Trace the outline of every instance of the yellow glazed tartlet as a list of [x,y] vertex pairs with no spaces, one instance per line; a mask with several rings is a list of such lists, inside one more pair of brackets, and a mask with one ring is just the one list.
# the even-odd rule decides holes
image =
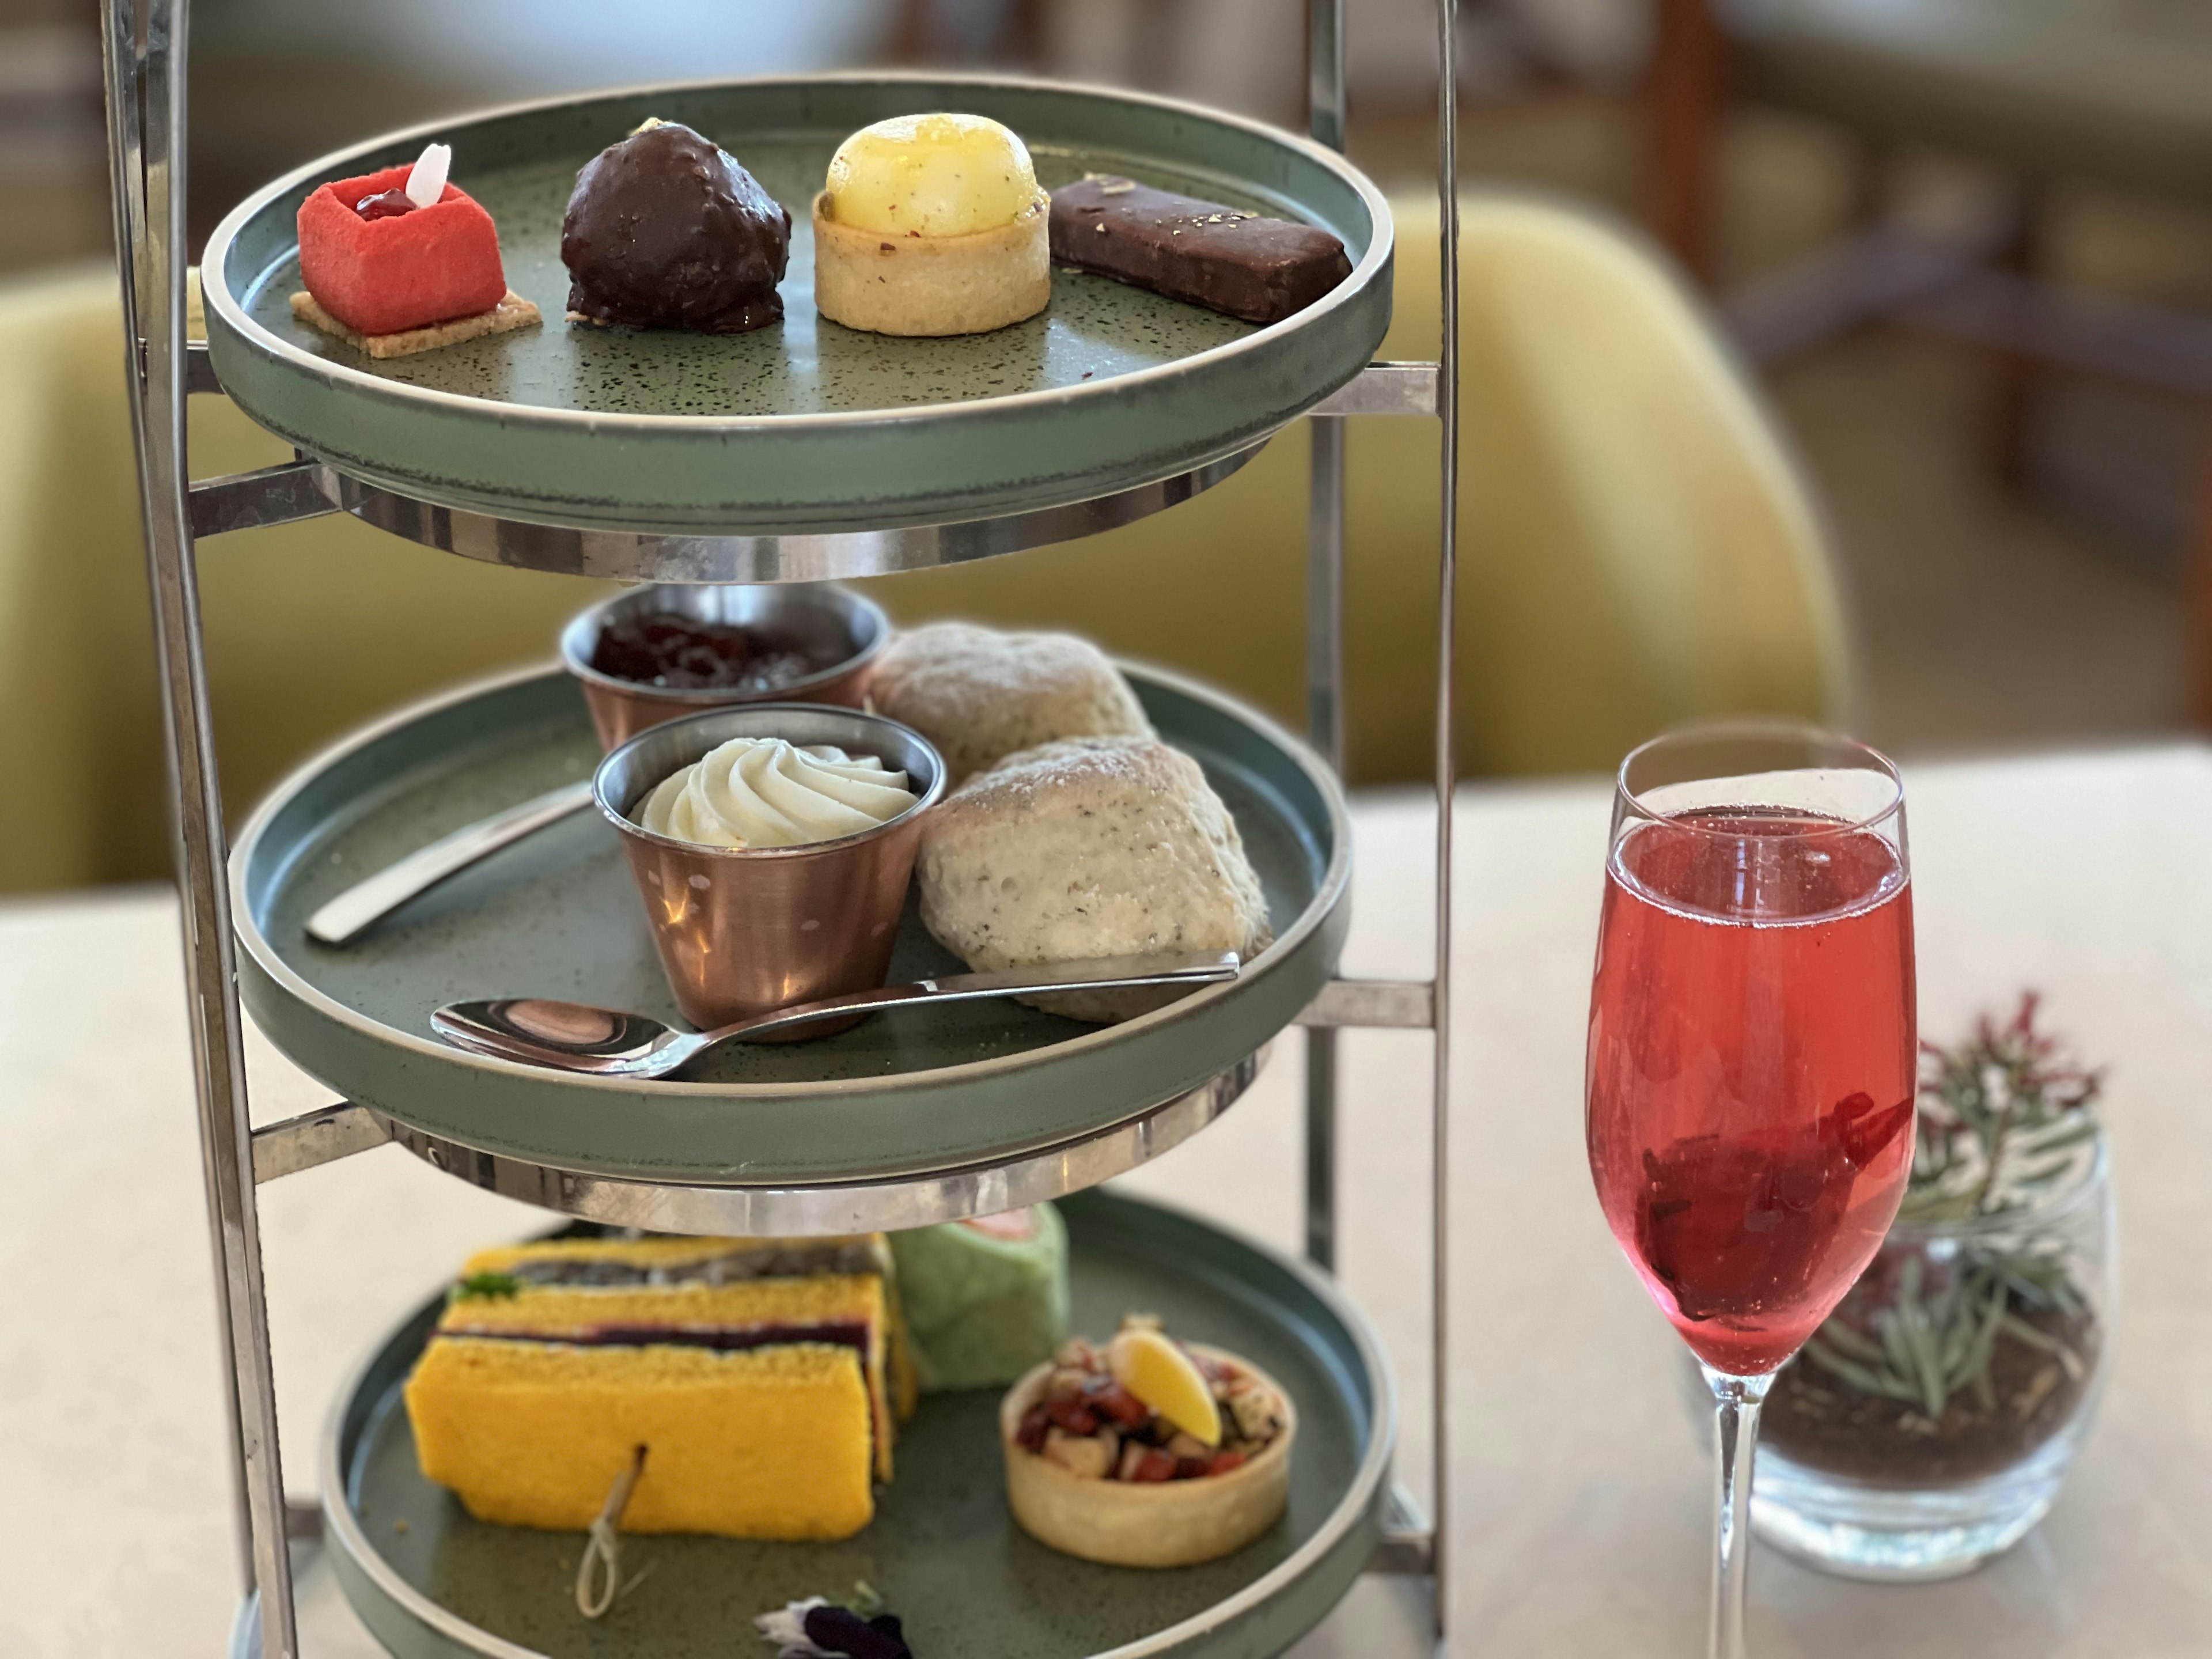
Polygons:
[[816,304],[820,313],[851,328],[893,335],[935,336],[987,331],[1036,315],[1049,301],[1048,194],[1038,186],[1026,147],[1016,134],[994,120],[970,115],[933,113],[893,118],[856,132],[837,149],[813,206]]

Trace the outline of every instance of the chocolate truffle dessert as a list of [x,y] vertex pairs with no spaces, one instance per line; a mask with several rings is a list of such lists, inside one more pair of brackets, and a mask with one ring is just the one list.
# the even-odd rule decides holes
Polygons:
[[603,151],[580,170],[562,222],[562,258],[572,277],[568,313],[572,321],[643,328],[676,328],[728,334],[760,328],[781,320],[784,310],[775,286],[787,270],[791,216],[733,157],[688,126],[655,120]]

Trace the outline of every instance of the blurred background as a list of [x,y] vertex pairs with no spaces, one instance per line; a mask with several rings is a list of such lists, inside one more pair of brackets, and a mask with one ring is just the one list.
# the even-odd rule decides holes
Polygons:
[[[1543,203],[1547,225],[1596,223],[1620,287],[1678,340],[1683,397],[1736,434],[1766,501],[1779,599],[1742,605],[1743,576],[1693,566],[1709,532],[1692,501],[1644,513],[1626,489],[1663,412],[1607,408],[1630,347],[1513,298],[1534,220],[1470,222],[1470,426],[1487,453],[1576,457],[1538,510],[1519,499],[1532,466],[1470,465],[1466,766],[1479,775],[1595,769],[1668,720],[1729,707],[1782,707],[1843,721],[1903,757],[2118,740],[2212,721],[2212,4],[2206,0],[1465,0],[1462,179],[1470,203]],[[96,8],[89,0],[0,0],[0,690],[23,811],[0,814],[0,892],[151,878],[166,869],[150,661],[112,298]],[[194,0],[190,207],[195,244],[240,197],[280,172],[356,138],[446,112],[575,88],[877,64],[985,66],[1133,86],[1303,126],[1303,0],[664,0],[620,10],[574,0]],[[313,747],[401,697],[548,649],[557,621],[595,596],[589,584],[486,569],[327,520],[210,543],[201,555],[226,791],[238,811]],[[893,611],[1082,625],[1115,649],[1189,663],[1297,721],[1301,718],[1304,435],[1293,429],[1230,484],[1161,519],[1048,553],[880,584]],[[1387,439],[1363,421],[1352,431],[1350,771],[1368,784],[1418,776],[1424,766],[1435,461],[1401,421]],[[1350,154],[1402,204],[1399,317],[1387,355],[1435,352],[1433,15],[1426,0],[1352,0]],[[224,404],[200,398],[192,410],[195,471],[224,471],[283,457]]]

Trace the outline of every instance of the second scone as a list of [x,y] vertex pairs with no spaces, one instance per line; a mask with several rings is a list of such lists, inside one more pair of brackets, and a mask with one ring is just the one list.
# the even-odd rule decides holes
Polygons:
[[1127,682],[1097,647],[1072,634],[1003,633],[963,623],[939,623],[900,634],[884,648],[871,676],[868,702],[876,712],[916,729],[939,749],[947,764],[950,783],[957,786],[1013,753],[1058,739],[1087,736],[1152,736],[1152,726]]
[[[932,934],[975,969],[1152,951],[1236,950],[1248,960],[1273,940],[1266,903],[1233,818],[1190,757],[1151,738],[1107,737],[1069,738],[1012,755],[945,798],[927,824],[915,867],[923,919]],[[1162,992],[1074,992],[1035,1000],[1042,1009],[1103,1023],[1127,1019],[1161,1005]]]

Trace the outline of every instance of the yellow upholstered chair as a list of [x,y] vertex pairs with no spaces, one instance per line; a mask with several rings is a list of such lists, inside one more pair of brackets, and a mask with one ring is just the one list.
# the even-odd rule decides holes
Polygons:
[[[1847,720],[1852,679],[1838,579],[1805,486],[1774,423],[1689,295],[1641,240],[1589,213],[1549,200],[1484,195],[1463,204],[1458,699],[1461,763],[1475,775],[1608,769],[1627,748],[1666,725],[1705,714],[1766,710]],[[1115,532],[1018,558],[899,576],[876,584],[875,596],[901,620],[961,614],[1005,623],[1052,619],[1080,628],[1115,650],[1202,672],[1294,720],[1302,719],[1307,438],[1301,422],[1229,481],[1182,507]],[[1438,477],[1434,423],[1381,416],[1354,419],[1348,438],[1347,768],[1357,782],[1426,776],[1431,752]],[[1440,336],[1436,211],[1431,204],[1399,204],[1395,317],[1384,356],[1433,358]]]
[[[1662,725],[1699,714],[1756,708],[1842,718],[1850,683],[1837,578],[1784,442],[1689,300],[1643,247],[1599,220],[1553,203],[1481,197],[1464,209],[1461,757],[1472,773],[1599,769]],[[0,891],[152,876],[164,861],[158,729],[112,276],[89,272],[0,296]],[[469,673],[548,653],[559,621],[599,591],[586,582],[476,566],[335,518],[211,540],[201,554],[211,685],[227,796],[240,811],[299,755],[395,702]],[[1235,477],[1182,507],[1078,544],[869,584],[901,618],[946,615],[1082,629],[1115,650],[1199,672],[1296,722],[1302,711],[1306,434],[1287,431]],[[1425,776],[1431,750],[1437,475],[1434,422],[1376,417],[1352,423],[1346,620],[1350,769],[1363,782]],[[1438,310],[1433,208],[1402,207],[1394,356],[1433,356]],[[285,452],[222,399],[192,400],[192,470],[202,475],[270,464]]]
[[[160,877],[168,869],[164,765],[115,274],[89,267],[0,288],[0,893]],[[492,568],[402,542],[340,515],[209,540],[199,555],[210,694],[216,717],[221,772],[233,822],[301,755],[392,704],[471,674],[547,655],[561,620],[605,590],[597,583]],[[207,476],[272,465],[291,453],[222,398],[193,398],[188,417],[192,471]]]

